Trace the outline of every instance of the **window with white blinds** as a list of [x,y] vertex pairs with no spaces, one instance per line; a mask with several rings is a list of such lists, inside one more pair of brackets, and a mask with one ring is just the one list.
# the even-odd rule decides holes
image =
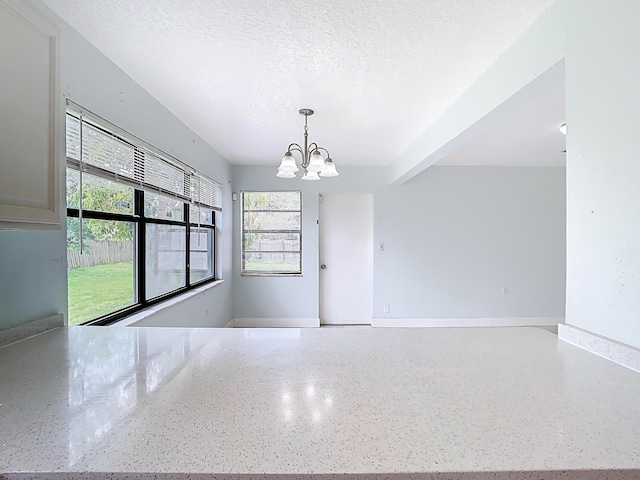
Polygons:
[[184,163],[158,150],[132,135],[74,104],[69,104],[67,109],[66,136],[67,165],[71,168],[147,191],[157,192],[175,197],[189,203],[218,210],[222,210],[222,185]]
[[66,123],[66,173],[68,300],[69,324],[107,325],[155,304],[217,280],[216,256],[219,227],[215,224],[222,207],[222,186],[202,173],[74,104],[68,104]]

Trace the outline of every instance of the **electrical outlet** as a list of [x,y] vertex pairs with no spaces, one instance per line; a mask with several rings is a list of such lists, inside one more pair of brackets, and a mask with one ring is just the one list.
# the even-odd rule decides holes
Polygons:
[[386,304],[384,306],[384,313],[386,314],[390,313],[390,305]]

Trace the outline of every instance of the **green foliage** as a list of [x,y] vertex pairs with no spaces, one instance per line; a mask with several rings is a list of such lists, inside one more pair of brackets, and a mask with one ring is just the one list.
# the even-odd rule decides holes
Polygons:
[[300,210],[301,195],[298,191],[286,191],[284,192],[246,192],[243,194],[244,208],[246,210]]
[[[301,228],[301,192],[244,192],[243,199],[244,218],[243,223],[245,250],[258,250],[256,243],[262,240],[292,240],[296,239]],[[294,235],[273,233],[267,234],[254,233],[253,230],[279,230],[290,231]],[[259,210],[271,210],[265,212]]]
[[[82,189],[83,193],[82,202],[83,210],[88,210],[104,212],[129,214],[133,212],[133,188],[84,173]],[[83,239],[87,240],[102,241],[110,240],[115,241],[131,240],[133,236],[133,226],[131,222],[111,221],[87,219],[83,221]],[[80,180],[79,171],[67,169],[67,206],[71,208],[80,208]],[[69,249],[79,249],[79,243],[80,235],[78,218],[68,217],[67,224],[67,244]]]
[[[67,248],[70,250],[79,250],[80,246],[80,219],[76,217],[67,217]],[[87,240],[95,240],[95,237],[93,233],[90,229],[85,228],[83,232],[83,248],[90,252],[90,246],[87,242]],[[86,227],[87,220],[85,220],[84,222]]]
[[159,218],[175,220],[183,220],[184,212],[184,204],[182,201],[162,195],[145,192],[144,209],[144,213],[145,217],[154,218]]

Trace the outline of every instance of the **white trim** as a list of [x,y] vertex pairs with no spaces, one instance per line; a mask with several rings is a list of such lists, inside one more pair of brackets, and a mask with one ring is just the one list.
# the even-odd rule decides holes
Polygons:
[[373,317],[371,322],[372,327],[400,327],[404,328],[419,327],[509,327],[532,326],[555,326],[564,322],[564,317],[506,317],[484,318],[397,318]]
[[224,280],[218,280],[193,289],[188,291],[181,295],[176,296],[159,303],[146,308],[108,326],[118,327],[137,326],[134,324],[153,315],[164,309],[180,303],[184,301],[208,290],[224,282]]
[[321,324],[323,326],[343,326],[347,325],[366,326],[371,326],[371,321],[367,322],[368,321],[340,321],[332,322],[322,321]]
[[48,331],[57,328],[64,326],[64,318],[62,314],[56,314],[56,315],[36,320],[12,327],[0,330],[0,347],[5,346]]
[[319,318],[233,318],[232,323],[234,328],[312,328],[320,326]]
[[233,328],[234,326],[234,320],[233,318],[226,324],[225,324],[223,328]]
[[565,342],[578,347],[626,367],[635,371],[640,372],[640,349],[636,348],[573,326],[564,324],[558,326],[558,338]]

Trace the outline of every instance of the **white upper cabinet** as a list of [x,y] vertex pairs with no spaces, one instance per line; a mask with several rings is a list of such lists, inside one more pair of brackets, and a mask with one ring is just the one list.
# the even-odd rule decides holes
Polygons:
[[59,91],[59,34],[56,27],[45,17],[22,2],[14,0],[0,0],[0,228],[27,229],[60,228],[62,218],[60,201],[61,179],[60,171],[62,124],[60,116],[62,112]]

